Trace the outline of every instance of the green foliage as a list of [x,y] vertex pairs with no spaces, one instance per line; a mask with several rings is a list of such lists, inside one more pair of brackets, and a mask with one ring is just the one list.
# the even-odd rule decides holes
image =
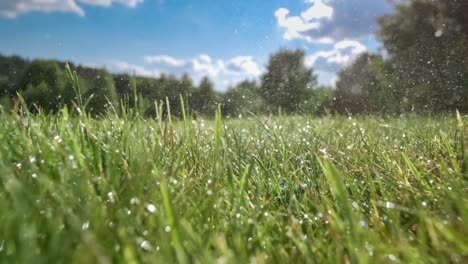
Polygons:
[[88,108],[89,112],[95,115],[100,115],[113,108],[118,110],[118,99],[113,78],[107,71],[103,70],[99,70],[96,76],[86,93],[85,98],[88,98],[90,101]]
[[40,60],[34,60],[26,69],[24,74],[19,81],[17,91],[24,91],[24,99],[27,104],[31,106],[31,110],[35,110],[37,108],[41,108],[46,112],[55,112],[58,110],[63,99],[62,96],[66,86],[64,71],[60,68],[57,62]]
[[[189,102],[189,99],[194,91],[194,86],[192,81],[188,75],[183,75],[180,80],[175,78],[170,78],[163,91],[163,95],[168,98],[169,103],[171,108],[171,113],[176,116],[181,117],[182,115],[182,111],[180,101],[180,95],[184,100],[186,105],[193,106],[197,105]],[[203,80],[200,86],[200,89],[209,89],[200,92],[207,94],[200,94],[200,96],[208,96],[207,100],[212,100],[211,96],[214,92],[212,83],[206,78],[204,85]],[[205,111],[210,114],[214,114],[214,108],[210,108]]]
[[310,115],[310,114],[315,115],[323,115],[327,113],[331,109],[335,94],[335,91],[331,87],[321,86],[320,87],[307,89],[304,93],[303,100],[300,104],[300,113]]
[[400,99],[408,102],[411,109],[420,112],[431,112],[454,111],[458,109],[462,111],[468,111],[467,100],[468,102],[468,42],[466,20],[466,15],[468,8],[466,1],[453,1],[410,0],[396,5],[396,13],[387,15],[379,19],[380,30],[378,35],[383,42],[390,56],[390,62],[395,71],[393,76],[396,92],[401,95]]
[[429,263],[462,262],[468,251],[468,230],[465,224],[468,220],[468,203],[466,173],[466,117],[378,119],[281,117],[222,120],[218,111],[215,121],[165,121],[130,117],[124,120],[114,115],[107,115],[98,119],[69,116],[67,110],[63,109],[54,115],[20,113],[16,115],[0,114],[0,263],[7,263],[108,263],[112,262],[139,263],[247,263],[252,262],[295,263],[385,263],[393,260],[403,263]]
[[19,80],[23,75],[26,68],[29,63],[30,62],[17,56],[8,57],[0,55],[0,95],[16,95]]
[[263,101],[260,95],[260,91],[255,81],[246,81],[241,82],[234,87],[229,89],[223,97],[222,110],[224,116],[231,117],[240,117],[249,115],[262,113]]
[[316,85],[316,77],[313,73],[313,70],[304,66],[304,52],[300,50],[293,51],[287,50],[280,50],[280,51],[272,55],[267,66],[267,73],[261,77],[262,82],[260,92],[263,99],[269,112],[274,112],[280,108],[287,113],[295,113],[298,109],[306,89],[310,88]]
[[389,114],[395,113],[400,109],[398,105],[401,99],[395,91],[390,78],[391,71],[388,64],[381,56],[363,53],[352,63],[339,72],[338,76],[338,80],[336,84],[336,100],[334,103],[334,110],[344,114],[349,113],[357,113],[374,114],[372,113]]
[[199,86],[193,93],[190,101],[190,105],[193,111],[204,116],[212,116],[215,112],[217,108],[218,101],[217,96],[214,90],[214,86],[212,82],[207,78],[209,77],[204,77],[201,81]]

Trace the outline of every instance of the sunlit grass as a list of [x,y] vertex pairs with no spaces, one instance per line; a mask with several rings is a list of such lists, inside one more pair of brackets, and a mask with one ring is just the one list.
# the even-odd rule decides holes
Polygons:
[[65,110],[54,116],[0,114],[0,263],[109,262],[134,263],[210,262],[225,261],[233,263],[260,262],[287,263],[322,262],[402,263],[465,262],[468,254],[468,210],[466,156],[466,130],[462,119],[410,117],[397,119],[353,118],[262,117],[239,120],[222,120],[219,114],[214,121],[192,120],[163,120],[110,116],[100,119],[91,119],[84,115],[72,117]]

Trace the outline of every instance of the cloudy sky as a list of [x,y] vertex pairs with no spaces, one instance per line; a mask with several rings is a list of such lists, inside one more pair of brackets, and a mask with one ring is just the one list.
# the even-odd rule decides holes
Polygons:
[[163,73],[181,74],[188,73],[197,81],[203,76],[208,76],[215,81],[218,90],[223,90],[242,79],[256,79],[263,73],[270,54],[282,48],[301,48],[307,52],[306,65],[314,67],[321,84],[331,84],[335,79],[335,73],[360,53],[366,51],[374,51],[381,45],[372,37],[377,27],[376,17],[391,12],[393,8],[384,0],[201,0],[0,0],[0,55],[19,55],[30,58],[45,58],[65,60],[85,65],[104,67],[113,72],[135,72],[139,75],[157,76]]

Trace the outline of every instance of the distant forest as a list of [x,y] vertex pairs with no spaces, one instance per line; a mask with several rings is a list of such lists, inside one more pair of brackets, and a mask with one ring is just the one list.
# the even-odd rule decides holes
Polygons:
[[133,77],[127,74],[112,74],[104,69],[97,69],[69,64],[79,77],[79,85],[82,98],[78,98],[72,83],[66,75],[64,62],[49,60],[29,60],[16,56],[0,56],[0,105],[4,110],[12,109],[20,94],[31,112],[42,111],[49,113],[55,112],[65,105],[71,107],[79,99],[87,102],[87,112],[98,117],[108,111],[120,112],[122,103],[129,108],[133,107],[135,94],[141,95],[145,115],[152,116],[156,111],[154,102],[169,103],[171,114],[181,116],[180,97],[184,100],[190,114],[200,116],[211,116],[220,104],[223,115],[230,117],[276,113],[321,115],[326,114],[337,114],[354,115],[358,114],[395,115],[411,112],[433,114],[458,111],[468,114],[468,14],[468,1],[452,0],[441,1],[421,0],[407,0],[395,5],[395,13],[378,18],[379,28],[375,35],[383,44],[384,49],[378,54],[363,53],[338,73],[336,87],[319,87],[314,69],[304,66],[304,51],[282,49],[271,55],[264,74],[258,81],[245,80],[232,87],[225,93],[216,92],[212,82],[206,77],[196,86],[187,74],[179,77],[164,74],[157,78]]

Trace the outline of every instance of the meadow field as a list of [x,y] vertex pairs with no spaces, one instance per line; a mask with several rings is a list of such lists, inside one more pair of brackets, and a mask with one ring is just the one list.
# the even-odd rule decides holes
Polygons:
[[468,170],[466,117],[456,116],[380,118],[376,117],[331,117],[315,118],[302,116],[250,117],[242,119],[223,119],[218,112],[214,120],[143,118],[136,115],[110,115],[95,120],[86,115],[71,115],[65,108],[55,115],[0,112],[0,263],[324,263],[465,263],[468,259]]

